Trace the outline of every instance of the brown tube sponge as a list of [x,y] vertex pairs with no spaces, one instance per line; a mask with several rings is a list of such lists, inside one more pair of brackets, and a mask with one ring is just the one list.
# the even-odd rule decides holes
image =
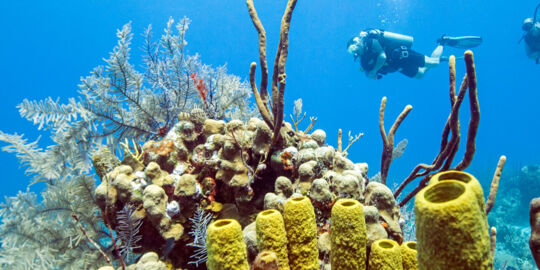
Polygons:
[[530,248],[534,259],[536,263],[538,268],[540,268],[540,197],[533,199],[530,204],[530,218],[531,234],[529,242]]

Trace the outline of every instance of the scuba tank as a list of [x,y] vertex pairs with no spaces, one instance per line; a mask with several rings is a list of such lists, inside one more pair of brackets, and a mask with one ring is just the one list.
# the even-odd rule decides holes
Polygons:
[[412,36],[409,36],[401,34],[386,31],[382,31],[382,37],[383,37],[382,41],[384,46],[391,48],[396,48],[404,46],[408,48],[411,48],[413,41],[414,40]]

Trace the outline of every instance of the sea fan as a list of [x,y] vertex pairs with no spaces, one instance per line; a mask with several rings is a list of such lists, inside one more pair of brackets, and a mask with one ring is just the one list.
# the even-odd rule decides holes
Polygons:
[[135,207],[130,204],[126,204],[123,209],[118,212],[117,218],[118,224],[116,230],[118,238],[121,242],[119,246],[119,250],[120,254],[126,263],[133,263],[137,256],[132,252],[136,249],[140,248],[140,246],[136,244],[141,240],[142,236],[139,234],[139,230],[142,224],[142,219],[134,217],[134,214],[136,210]]
[[[59,99],[47,98],[41,101],[24,100],[18,107],[20,115],[35,124],[38,129],[48,132],[54,143],[47,147],[40,147],[37,142],[29,141],[21,135],[0,132],[0,142],[5,145],[1,150],[16,154],[33,183],[45,183],[45,188],[41,194],[42,200],[37,200],[37,195],[31,192],[22,193],[0,204],[0,269],[51,269],[53,265],[60,269],[90,269],[106,264],[97,248],[89,245],[79,226],[85,228],[89,238],[102,245],[114,232],[104,231],[93,196],[95,179],[91,169],[91,157],[99,148],[106,147],[113,153],[124,139],[142,141],[161,137],[160,131],[173,127],[180,112],[190,112],[196,108],[203,108],[207,116],[216,119],[238,118],[247,119],[255,115],[255,111],[249,103],[250,87],[238,77],[227,73],[225,66],[214,68],[203,64],[197,55],[187,55],[185,37],[189,24],[189,19],[185,18],[176,23],[170,19],[162,35],[154,41],[150,26],[145,33],[143,68],[138,68],[130,58],[130,48],[133,35],[129,23],[117,31],[118,42],[103,65],[93,69],[88,76],[83,77],[79,86],[79,96],[68,99],[64,103]],[[124,227],[119,226],[117,234],[123,248],[123,256],[132,256],[138,240],[136,232],[139,228],[132,215],[133,209],[123,213]],[[190,76],[192,73],[202,80],[208,91],[208,107],[204,105]],[[108,247],[100,246],[111,259],[114,255]],[[80,225],[72,217],[73,213],[79,217]]]
[[190,257],[191,261],[188,262],[188,264],[194,264],[198,267],[199,264],[203,264],[207,261],[206,238],[206,234],[207,228],[213,217],[210,213],[206,214],[202,208],[198,208],[195,213],[193,217],[188,219],[193,223],[192,230],[188,233],[194,238],[193,242],[188,244],[188,245],[196,248],[195,252]]

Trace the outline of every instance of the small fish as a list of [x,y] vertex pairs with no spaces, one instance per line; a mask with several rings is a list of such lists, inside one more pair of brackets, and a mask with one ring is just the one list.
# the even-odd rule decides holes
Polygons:
[[208,107],[207,100],[207,90],[205,85],[203,79],[197,78],[196,74],[195,73],[191,73],[190,76],[194,82],[194,83],[196,86],[196,88],[204,102],[206,107]]
[[393,150],[392,156],[392,160],[393,160],[402,156],[405,151],[408,144],[408,140],[406,139],[404,139],[400,141]]
[[175,245],[175,241],[174,237],[172,237],[167,239],[165,244],[163,248],[163,253],[162,258],[167,258],[170,253],[173,249]]

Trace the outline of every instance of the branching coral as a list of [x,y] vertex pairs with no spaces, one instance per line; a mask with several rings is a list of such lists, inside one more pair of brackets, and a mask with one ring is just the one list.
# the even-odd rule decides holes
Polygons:
[[337,151],[343,153],[344,157],[345,156],[347,155],[347,151],[358,139],[362,138],[364,134],[363,133],[359,133],[353,137],[351,134],[351,131],[349,131],[348,136],[348,143],[344,150],[343,148],[342,150],[342,131],[340,128],[338,131],[338,147]]
[[[305,117],[307,113],[305,111],[302,115],[302,99],[298,99],[294,101],[294,106],[293,111],[294,117],[293,119],[293,115],[290,115],[291,120],[294,127],[295,132],[297,133],[299,132],[298,125],[302,122]],[[305,134],[312,130],[317,120],[317,117],[310,117],[310,122],[306,128],[303,132],[303,134]]]

